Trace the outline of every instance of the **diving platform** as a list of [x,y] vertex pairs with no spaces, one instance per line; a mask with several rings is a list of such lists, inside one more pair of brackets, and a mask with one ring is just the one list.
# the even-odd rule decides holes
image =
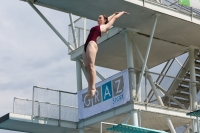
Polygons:
[[107,128],[107,130],[114,131],[115,132],[128,133],[126,132],[131,133],[145,133],[143,132],[152,133],[167,133],[167,132],[156,130],[149,129],[145,128],[138,127],[125,124],[118,124],[118,125]]
[[[154,17],[156,14],[160,14],[156,27],[155,33],[153,39],[151,49],[148,60],[147,65],[150,69],[151,68],[158,65],[170,59],[178,56],[186,52],[185,50],[188,46],[193,45],[200,48],[200,39],[198,36],[200,33],[200,16],[191,12],[191,13],[184,10],[175,9],[175,8],[159,3],[155,0],[108,0],[110,1],[102,0],[94,2],[91,0],[86,0],[82,1],[76,0],[61,0],[56,2],[53,0],[34,0],[33,4],[45,7],[68,13],[70,13],[96,21],[99,15],[103,13],[107,15],[110,15],[117,11],[122,11],[124,10],[130,13],[129,15],[124,15],[115,22],[113,26],[126,30],[128,28],[132,28],[134,34],[132,35],[135,42],[138,46],[141,53],[144,57],[154,21]],[[125,36],[119,32],[117,33],[112,33],[116,35],[111,37],[109,33],[99,40],[99,48],[96,63],[96,65],[117,70],[123,70],[127,68],[126,63],[126,57]],[[81,53],[83,50],[83,46],[77,51],[82,51],[80,52],[74,51],[70,53],[72,59],[81,58]],[[136,68],[140,68],[142,66],[136,58],[134,64]],[[120,64],[116,65],[117,62],[120,62]],[[112,5],[112,8],[109,7]]]
[[[99,133],[100,131],[100,125],[102,121],[112,123],[124,123],[124,120],[129,112],[135,109],[140,110],[141,116],[140,120],[141,122],[141,126],[144,127],[152,129],[163,130],[167,130],[168,128],[167,124],[165,124],[165,116],[169,116],[173,123],[175,127],[176,127],[190,123],[194,118],[187,116],[186,117],[187,110],[178,109],[174,108],[164,107],[158,105],[148,104],[136,102],[131,102],[119,107],[115,108],[111,110],[101,113],[92,117],[75,122],[70,121],[39,117],[35,117],[32,120],[32,116],[13,113],[9,113],[4,116],[3,115],[0,119],[0,129],[1,129],[24,132],[38,133],[79,133],[78,129],[83,128],[84,128],[85,132],[88,133]],[[106,132],[106,126],[103,126],[102,129],[103,132]],[[127,124],[131,124],[131,120],[128,120]]]
[[[0,118],[0,129],[4,129],[14,131],[24,132],[39,133],[78,133],[77,127],[77,123],[68,121],[59,121],[55,119],[45,118],[40,118],[40,117],[32,119],[32,116],[26,115],[16,114],[12,113],[8,113]],[[58,126],[58,123],[60,123],[60,126]]]

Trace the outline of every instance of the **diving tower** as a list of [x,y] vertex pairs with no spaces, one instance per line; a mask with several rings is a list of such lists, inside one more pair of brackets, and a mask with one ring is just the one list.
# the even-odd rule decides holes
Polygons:
[[[99,133],[97,132],[109,133],[106,129],[110,126],[106,124],[102,125],[103,122],[117,124],[128,124],[140,128],[148,128],[154,130],[160,130],[164,132],[178,133],[177,128],[181,127],[181,132],[187,133],[192,132],[197,132],[198,122],[195,117],[185,115],[188,113],[194,111],[198,105],[197,96],[199,91],[200,69],[200,55],[199,51],[200,43],[200,39],[198,36],[200,33],[200,11],[179,5],[177,1],[171,3],[167,0],[98,0],[94,2],[93,0],[61,0],[57,1],[51,0],[21,0],[28,3],[45,22],[50,27],[69,49],[69,53],[71,60],[76,62],[77,90],[77,94],[68,92],[33,86],[33,96],[32,100],[16,98],[15,97],[13,111],[0,118],[0,128],[3,129],[16,131],[38,133],[36,132],[47,133],[55,132],[60,133]],[[95,21],[99,14],[103,13],[108,15],[121,10],[125,10],[131,14],[120,17],[114,24],[113,27],[98,40],[98,51],[95,65],[120,71],[120,72],[108,78],[103,77],[98,71],[97,76],[102,80],[96,84],[97,92],[94,98],[90,100],[85,99],[87,89],[82,88],[82,77],[87,79],[87,75],[82,60],[83,45],[91,27],[97,25]],[[69,37],[68,41],[64,38],[36,7],[36,5],[68,13],[71,23],[69,26]],[[164,63],[163,70],[159,73],[148,70]],[[74,21],[72,14],[80,16],[80,18]],[[168,71],[174,70],[172,76]],[[25,107],[29,112],[21,110]],[[185,60],[180,60],[183,56]],[[55,97],[52,102],[51,97]],[[72,105],[71,101],[76,102]],[[18,103],[15,101],[22,101]],[[69,99],[64,98],[69,97]]]

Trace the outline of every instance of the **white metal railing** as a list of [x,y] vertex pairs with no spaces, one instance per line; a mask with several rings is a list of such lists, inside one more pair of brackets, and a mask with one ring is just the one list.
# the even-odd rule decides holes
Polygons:
[[100,133],[103,133],[103,124],[106,125],[113,126],[118,124],[113,123],[103,122],[101,122],[100,125]]
[[[188,53],[186,53],[184,54],[179,56],[175,58],[169,60],[165,63],[165,67],[164,65],[162,72],[161,70],[161,74],[165,74],[166,76],[166,74],[174,77],[178,77],[177,76],[181,70],[182,71],[184,69],[185,69],[181,63],[181,61],[184,65],[185,64],[188,58]],[[176,79],[172,80],[171,81],[169,84],[169,80],[162,76],[158,76],[157,80],[156,78],[156,83],[160,84],[161,85],[165,88],[171,88],[171,86],[175,80]],[[148,95],[150,98],[147,100],[151,101],[152,96],[153,98],[152,90]],[[165,83],[167,82],[168,84]],[[180,58],[180,62],[179,60]]]
[[[199,119],[200,118],[196,117],[197,125],[197,133],[200,133],[199,128]],[[196,108],[196,110],[199,110],[200,106],[200,105],[197,105]]]
[[[90,30],[93,26],[97,25],[97,21],[95,21],[85,18],[81,17],[77,19],[78,20],[73,21],[74,25],[75,35],[76,40],[78,44],[78,47],[82,46],[85,42]],[[71,45],[75,48],[76,48],[75,45],[73,32],[72,25],[73,24],[69,24],[68,27],[68,40]],[[70,52],[71,52],[70,48],[69,51]]]
[[[64,105],[53,104],[46,102],[34,101],[34,104],[38,106],[36,106],[34,107],[35,113],[34,118],[38,117],[43,118],[49,118],[61,120],[72,121],[77,122],[78,120],[78,108],[76,107]],[[13,106],[13,113],[24,115],[28,115],[31,116],[32,114],[32,107],[31,109],[32,104],[32,100],[28,99],[19,98],[15,97],[14,99]],[[45,108],[43,107],[46,106],[52,107],[49,113],[48,112],[47,114],[48,110],[45,111],[41,108]],[[61,107],[63,111],[59,110],[62,112],[57,114],[58,111],[58,107]],[[52,115],[52,112],[56,113]],[[71,112],[68,110],[72,110]],[[43,113],[47,113],[46,115]],[[49,109],[48,107],[47,109]]]
[[60,120],[64,120],[69,121],[78,122],[78,111],[77,94],[68,92],[55,90],[46,88],[38,87],[34,86],[33,89],[33,98],[32,100],[14,97],[13,108],[13,113],[25,115],[29,115],[33,118],[37,117],[48,118],[56,119],[60,121]]
[[[64,119],[65,120],[73,121],[77,122],[78,120],[78,110],[77,93],[74,93],[56,90],[51,89],[47,88],[40,87],[34,86],[33,89],[32,108],[32,115],[33,117],[36,116],[44,117],[53,118],[60,120]],[[35,112],[35,107],[33,106],[39,106],[37,107],[44,110],[40,110],[40,115]],[[38,104],[35,102],[33,101],[37,101],[38,103]]]
[[[190,97],[189,90],[190,84],[192,84],[198,86],[200,85],[199,81],[193,82],[189,79],[183,78],[179,78],[164,74],[154,73],[156,72],[145,71],[144,78],[142,82],[141,91],[141,99],[146,103],[158,104],[158,99],[154,96],[151,101],[147,100],[149,99],[149,95],[148,94],[152,89],[152,84],[156,84],[155,85],[157,89],[156,93],[161,97],[163,102],[165,106],[173,107],[172,104],[173,103],[178,106],[181,106],[178,108],[183,108],[184,103],[180,103],[178,99],[178,103],[174,98],[178,98],[173,96],[175,95],[171,95],[167,92],[169,88],[162,87],[164,86],[164,84],[161,85],[155,82],[151,83],[149,82],[156,81],[157,77],[159,77],[160,76],[165,78],[165,79],[170,81],[171,82],[166,82],[166,84],[171,84],[174,80],[178,80],[186,82],[188,85],[188,93],[183,92],[184,94],[188,94],[189,99],[186,99],[189,101],[190,101]],[[133,68],[128,68],[131,70],[128,70],[133,72],[131,73],[136,73],[141,72],[141,69]],[[168,101],[163,101],[165,96],[166,97],[170,100]],[[149,80],[149,78],[148,73],[151,76],[152,80],[153,81]],[[184,97],[183,98],[179,97],[182,99],[186,100]],[[132,84],[132,81],[130,81],[130,84]],[[188,107],[184,109],[189,109],[189,107]],[[168,85],[169,87],[171,86],[169,85]],[[200,100],[199,98],[198,101]]]
[[152,1],[160,3],[165,5],[176,9],[183,12],[186,12],[193,15],[200,16],[200,10],[192,8],[193,7],[189,7],[182,5],[179,4],[178,0],[144,0],[147,1]]

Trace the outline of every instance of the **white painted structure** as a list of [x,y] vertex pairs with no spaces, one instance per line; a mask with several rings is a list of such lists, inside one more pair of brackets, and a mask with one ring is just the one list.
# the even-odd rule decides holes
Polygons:
[[[76,62],[77,91],[82,90],[82,71],[87,79],[81,55],[83,51],[83,44],[80,43],[80,33],[77,34],[75,22],[73,19],[72,14],[84,17],[83,25],[83,43],[86,39],[86,35],[88,31],[86,18],[93,20],[97,19],[98,15],[102,13],[109,14],[121,10],[126,10],[131,15],[125,15],[118,19],[112,28],[98,40],[98,46],[99,48],[95,65],[121,71],[129,68],[129,72],[130,92],[131,100],[125,104],[90,117],[76,121],[62,120],[61,114],[62,110],[61,98],[62,92],[58,91],[59,95],[59,101],[57,105],[59,115],[58,119],[54,119],[46,117],[43,118],[39,112],[41,112],[40,103],[38,106],[37,118],[35,112],[35,102],[43,103],[39,101],[35,101],[33,91],[32,108],[32,114],[26,115],[18,114],[10,113],[0,118],[0,128],[10,130],[28,132],[55,133],[74,133],[89,133],[106,132],[106,129],[102,126],[102,122],[106,122],[112,124],[125,123],[148,128],[168,131],[172,133],[176,133],[175,128],[182,126],[185,128],[183,132],[196,132],[198,124],[193,117],[186,116],[187,112],[196,110],[197,102],[197,93],[199,90],[199,79],[198,75],[200,70],[196,67],[200,67],[199,62],[200,57],[199,53],[200,41],[200,14],[193,9],[188,11],[186,7],[179,9],[174,8],[175,3],[171,3],[170,6],[166,6],[165,0],[98,0],[94,2],[94,0],[61,0],[57,1],[51,0],[22,0],[27,2],[38,14],[65,44],[69,49],[69,53],[71,60]],[[34,5],[38,5],[68,13],[71,23],[71,27],[73,39],[73,44],[66,40],[41,13]],[[167,75],[164,71],[168,64],[176,60],[181,67],[176,77]],[[171,86],[167,88],[163,88],[161,84],[153,80],[155,76],[172,79]],[[156,74],[148,70],[164,62],[167,62],[161,74]],[[187,52],[189,50],[189,57],[182,65],[176,57]],[[102,80],[106,80],[101,74],[97,72],[97,76]],[[144,94],[141,92],[145,89],[145,100],[142,100]],[[147,90],[148,82],[151,90]],[[145,80],[145,84],[141,83]],[[99,128],[101,124],[102,129]]]

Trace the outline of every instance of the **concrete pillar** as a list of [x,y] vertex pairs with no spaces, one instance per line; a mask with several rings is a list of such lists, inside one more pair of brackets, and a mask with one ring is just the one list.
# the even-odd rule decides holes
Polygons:
[[132,125],[137,126],[139,125],[138,118],[138,111],[137,110],[133,110],[132,112],[131,110],[131,114],[132,120],[131,118],[132,122]]
[[[125,31],[125,36],[126,46],[127,62],[127,67],[130,68],[134,68],[133,55],[133,50],[130,36],[129,32],[131,31]],[[136,91],[136,82],[135,73],[134,71],[130,71],[130,85],[131,95],[131,99],[132,101],[135,97]]]
[[[132,41],[131,43],[130,32],[132,31],[127,31],[129,30],[125,31],[125,35],[126,47],[127,60],[127,64],[128,68],[134,68],[133,54]],[[136,84],[135,71],[130,71],[130,87],[131,95],[131,99],[132,101],[135,97],[136,91]],[[138,115],[137,110],[135,110],[131,111],[131,113],[132,125],[137,126],[138,126]]]
[[77,84],[77,91],[83,90],[82,89],[82,76],[81,67],[81,63],[78,59],[76,62],[76,70]]
[[[190,72],[190,81],[195,82],[196,82],[196,75],[195,68],[195,64],[194,60],[195,62],[194,52],[195,48],[192,46],[190,46],[189,49],[189,62],[190,68],[189,66]],[[197,92],[196,83],[190,83],[190,92],[191,102],[191,106],[190,106],[193,112],[194,110],[195,112],[197,105]],[[193,131],[196,132],[197,132],[197,124],[195,120],[193,127],[194,127]]]
[[[81,65],[82,64],[80,60],[76,60],[76,70],[77,84],[77,91],[81,91],[82,89],[82,78]],[[80,130],[79,128],[79,133],[84,133],[84,131],[82,127]]]

